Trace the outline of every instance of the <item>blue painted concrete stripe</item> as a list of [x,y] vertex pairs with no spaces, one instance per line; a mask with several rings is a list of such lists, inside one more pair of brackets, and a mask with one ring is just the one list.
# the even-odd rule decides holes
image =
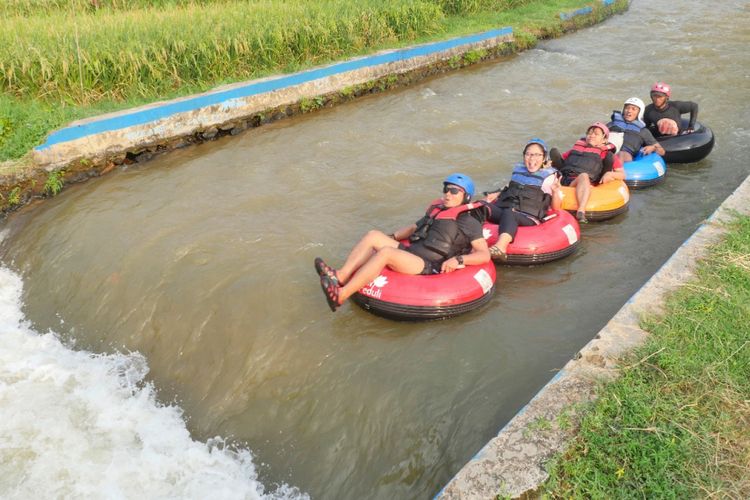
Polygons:
[[563,20],[568,20],[576,16],[589,14],[593,11],[593,7],[587,7],[576,10],[570,13],[560,13],[559,17]]
[[480,42],[493,38],[512,34],[512,28],[507,27],[487,32],[395,51],[336,64],[327,67],[315,69],[263,82],[253,83],[237,88],[169,103],[160,106],[61,129],[50,134],[45,143],[34,149],[43,150],[56,144],[77,139],[95,134],[144,124],[168,117],[174,114],[191,111],[231,100],[269,92],[346,72],[432,54],[451,49],[458,46]]

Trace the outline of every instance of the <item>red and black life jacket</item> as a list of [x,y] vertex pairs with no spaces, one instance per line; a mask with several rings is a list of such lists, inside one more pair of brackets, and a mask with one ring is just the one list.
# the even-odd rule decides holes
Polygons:
[[573,177],[585,173],[589,175],[591,182],[595,184],[599,182],[604,173],[604,165],[603,161],[612,151],[613,145],[609,144],[603,147],[595,147],[587,145],[586,141],[582,139],[575,143],[564,163],[560,170],[564,176]]
[[471,243],[461,231],[457,222],[458,217],[462,214],[468,212],[482,221],[485,214],[486,206],[485,202],[476,202],[465,204],[450,208],[445,208],[442,204],[442,200],[436,200],[428,208],[424,217],[417,222],[417,228],[410,238],[411,243],[418,243],[430,250],[440,255],[444,260],[456,255],[464,253],[471,247]]

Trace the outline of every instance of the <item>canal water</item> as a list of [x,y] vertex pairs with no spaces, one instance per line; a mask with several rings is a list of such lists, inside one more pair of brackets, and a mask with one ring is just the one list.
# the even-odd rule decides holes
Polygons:
[[[680,2],[636,0],[626,14],[513,57],[425,81],[420,85],[368,98],[166,155],[69,189],[56,198],[13,215],[2,226],[0,285],[0,437],[8,445],[0,454],[0,496],[118,495],[355,498],[426,498],[435,494],[608,320],[749,173],[750,2]],[[662,185],[633,193],[629,212],[609,222],[585,225],[580,251],[565,260],[533,268],[499,268],[496,294],[485,308],[445,322],[401,323],[380,319],[348,303],[333,315],[327,307],[311,263],[317,255],[339,265],[358,238],[371,227],[389,231],[417,219],[440,191],[442,178],[455,170],[471,174],[482,191],[505,184],[527,138],[538,135],[560,149],[570,147],[592,121],[605,119],[631,95],[648,101],[648,86],[658,79],[673,85],[673,98],[700,102],[700,120],[713,128],[718,140],[712,155],[697,164],[671,166]]]

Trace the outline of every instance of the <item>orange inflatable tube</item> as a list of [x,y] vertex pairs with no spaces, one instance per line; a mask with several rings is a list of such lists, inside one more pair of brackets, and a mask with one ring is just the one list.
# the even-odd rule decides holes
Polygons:
[[[593,221],[600,221],[609,219],[627,211],[629,200],[629,189],[623,180],[616,180],[592,187],[591,194],[588,203],[585,208],[585,213],[588,220]],[[573,212],[579,209],[574,187],[563,186],[561,189],[563,196],[562,205],[562,209]]]

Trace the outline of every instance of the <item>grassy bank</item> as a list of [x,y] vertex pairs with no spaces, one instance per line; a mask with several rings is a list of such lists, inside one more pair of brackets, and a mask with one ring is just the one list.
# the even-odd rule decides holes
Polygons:
[[647,344],[625,361],[621,378],[602,388],[598,400],[583,419],[579,435],[571,447],[551,468],[551,477],[543,489],[548,498],[750,498],[750,217],[740,217],[724,241],[714,248],[708,261],[701,264],[695,281],[685,286],[668,301],[666,316],[647,320],[644,329],[652,334]]
[[9,0],[0,6],[0,161],[20,157],[42,141],[48,132],[71,120],[206,90],[218,85],[296,70],[378,50],[465,34],[511,24],[522,40],[532,40],[541,29],[553,33],[563,25],[557,14],[600,2],[589,0],[366,0],[295,0]]

